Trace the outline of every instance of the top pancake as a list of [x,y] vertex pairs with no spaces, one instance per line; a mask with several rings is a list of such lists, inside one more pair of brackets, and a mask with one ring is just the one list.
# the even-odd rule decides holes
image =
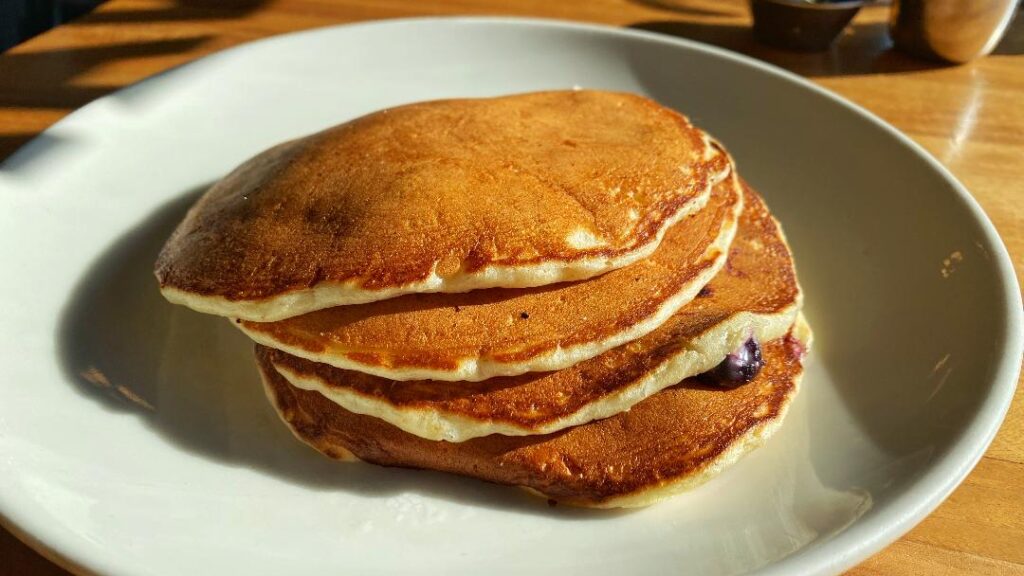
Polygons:
[[370,302],[418,292],[460,292],[489,287],[523,288],[591,277],[642,259],[654,252],[667,228],[705,205],[711,186],[728,172],[727,157],[681,115],[637,95],[592,91],[556,91],[483,99],[442,100],[387,109],[270,149],[247,161],[210,189],[191,210],[167,242],[155,265],[164,296],[200,311],[256,321],[273,321],[333,306]]
[[651,258],[589,280],[539,288],[478,290],[463,294],[416,294],[379,302],[337,307],[271,323],[240,321],[237,325],[257,342],[306,359],[397,380],[416,379],[478,381],[493,377],[566,368],[652,331],[693,298],[724,264],[744,202],[739,177],[732,176],[715,186],[705,209],[672,227]]

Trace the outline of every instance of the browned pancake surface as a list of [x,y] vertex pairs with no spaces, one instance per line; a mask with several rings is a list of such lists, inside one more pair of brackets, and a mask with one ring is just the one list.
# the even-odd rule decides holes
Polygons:
[[[240,166],[211,189],[192,210],[167,243],[155,266],[162,287],[230,300],[258,300],[327,283],[351,283],[367,291],[400,287],[426,279],[435,270],[440,277],[473,273],[489,266],[559,265],[591,257],[614,258],[656,241],[659,231],[681,213],[691,213],[706,194],[710,178],[726,169],[724,155],[708,156],[709,142],[683,116],[637,95],[592,91],[561,91],[482,99],[449,100],[414,104],[380,111],[313,135],[276,146]],[[599,246],[577,246],[566,240],[581,229],[601,241]]]
[[698,474],[743,438],[780,417],[796,387],[801,370],[802,345],[789,337],[762,346],[766,366],[751,383],[731,390],[705,386],[694,378],[654,395],[627,411],[603,420],[542,436],[488,436],[459,443],[437,442],[416,437],[378,419],[348,412],[318,393],[294,388],[273,368],[269,349],[257,346],[256,356],[270,395],[283,418],[300,438],[327,455],[338,457],[350,452],[362,460],[383,465],[434,469],[480,478],[489,481],[532,488],[547,496],[568,502],[592,505],[677,482]]
[[725,229],[734,230],[743,193],[738,179],[730,178],[715,186],[705,208],[672,227],[655,253],[643,261],[590,280],[529,289],[491,289],[459,294],[415,294],[367,304],[335,307],[272,323],[240,322],[241,328],[258,341],[300,356],[342,367],[372,368],[453,371],[469,360],[511,365],[578,346],[602,343],[651,319],[683,291],[701,288],[693,282],[721,264],[726,254],[713,248]]
[[744,209],[726,266],[703,290],[702,295],[684,307],[658,329],[644,337],[563,370],[495,378],[478,382],[448,382],[425,380],[401,382],[310,361],[274,350],[266,353],[275,365],[306,378],[314,378],[330,389],[345,390],[383,402],[397,410],[416,410],[441,413],[488,423],[501,422],[526,430],[533,430],[569,416],[598,400],[635,385],[670,359],[697,336],[739,313],[778,314],[796,307],[800,292],[790,253],[778,225],[756,193],[746,188]]

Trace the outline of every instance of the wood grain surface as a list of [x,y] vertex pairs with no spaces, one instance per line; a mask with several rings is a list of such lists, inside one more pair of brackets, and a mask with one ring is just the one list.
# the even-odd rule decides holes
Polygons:
[[[836,47],[823,54],[799,54],[766,48],[753,41],[744,0],[431,0],[164,0],[111,0],[92,14],[44,34],[0,55],[0,160],[65,115],[96,98],[171,67],[239,43],[274,34],[353,21],[433,14],[489,14],[538,16],[627,26],[698,40],[748,54],[799,73],[873,111],[923,145],[964,182],[984,208],[1008,245],[1019,279],[1024,268],[1024,20],[1020,14],[994,55],[963,66],[945,66],[915,59],[892,50],[886,34],[887,7],[863,9]],[[984,459],[944,504],[903,538],[850,572],[855,575],[922,574],[980,575],[1024,574],[1024,393],[1019,389],[1006,421]],[[0,529],[0,576],[33,576],[67,574]]]

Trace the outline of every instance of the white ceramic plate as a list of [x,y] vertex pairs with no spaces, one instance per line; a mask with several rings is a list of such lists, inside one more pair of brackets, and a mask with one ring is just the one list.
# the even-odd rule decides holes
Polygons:
[[[847,568],[895,539],[932,510],[970,470],[996,432],[1014,390],[1022,347],[1020,295],[1007,254],[989,221],[964,189],[919,147],[866,112],[789,74],[719,49],[640,32],[540,21],[496,19],[421,19],[329,28],[248,44],[187,65],[92,103],[34,140],[0,168],[1,365],[8,371],[0,382],[0,516],[30,543],[69,567],[107,574],[519,574],[830,573]],[[796,254],[817,342],[800,397],[775,439],[710,484],[660,505],[623,514],[552,508],[518,491],[434,473],[335,464],[295,442],[262,397],[247,340],[226,322],[169,305],[158,294],[150,269],[159,246],[200,190],[245,158],[274,143],[389,105],[440,97],[491,95],[574,85],[641,92],[682,110],[723,141],[784,224]]]

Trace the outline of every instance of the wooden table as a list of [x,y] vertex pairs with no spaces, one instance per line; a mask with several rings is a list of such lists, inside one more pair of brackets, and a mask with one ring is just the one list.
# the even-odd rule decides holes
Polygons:
[[[824,54],[794,54],[760,46],[752,39],[744,0],[523,0],[503,2],[499,0],[111,0],[91,15],[37,37],[0,56],[0,160],[60,118],[92,100],[165,69],[242,42],[290,31],[353,21],[433,14],[513,14],[578,20],[639,28],[695,39],[742,52],[796,71],[868,108],[921,143],[965,183],[985,209],[1008,244],[1019,279],[1024,268],[1024,44],[1024,16],[1019,16],[995,55],[964,66],[947,67],[907,57],[888,48],[885,7],[864,9],[836,47]],[[1024,391],[1018,392],[1004,426],[980,464],[944,504],[906,536],[850,573],[855,574],[1024,574]],[[65,573],[0,529],[0,576],[35,576]]]

